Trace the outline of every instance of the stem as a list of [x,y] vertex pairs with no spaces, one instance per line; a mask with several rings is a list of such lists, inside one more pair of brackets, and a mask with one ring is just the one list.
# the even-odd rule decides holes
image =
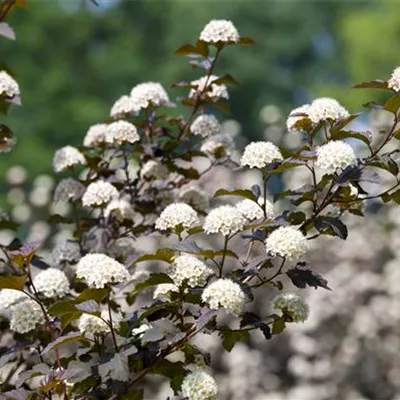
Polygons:
[[119,350],[119,349],[117,344],[116,337],[113,325],[111,308],[110,303],[110,296],[108,296],[108,305],[109,321],[109,325],[113,341],[115,349],[118,354]]
[[128,166],[128,159],[124,148],[122,151],[124,162],[124,169],[123,167],[126,177],[126,183],[128,190],[129,193],[132,200],[132,202],[134,198],[134,194],[133,189],[131,185],[130,180]]
[[223,268],[226,257],[226,253],[229,240],[229,236],[225,236],[224,241],[224,246],[222,258],[221,263],[219,269],[220,269],[219,274],[220,279],[222,276]]
[[280,275],[281,275],[282,270],[284,265],[286,261],[286,258],[283,258],[282,262],[279,268],[276,273],[266,280],[264,282],[264,280],[260,283],[253,286],[251,287],[255,288],[259,287],[265,284],[270,282],[275,278]]

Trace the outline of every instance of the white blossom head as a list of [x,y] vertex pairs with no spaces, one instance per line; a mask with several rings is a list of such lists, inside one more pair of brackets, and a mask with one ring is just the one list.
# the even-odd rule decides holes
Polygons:
[[22,334],[29,332],[35,329],[36,325],[45,323],[45,319],[42,311],[38,303],[37,303],[31,299],[27,299],[17,303],[13,306],[11,311],[10,328],[14,332]]
[[209,305],[209,309],[217,310],[220,308],[224,309],[228,314],[238,315],[242,313],[244,309],[246,300],[246,296],[239,284],[236,283],[229,279],[218,279],[207,286],[202,293],[202,301]]
[[20,89],[18,84],[16,81],[10,74],[3,70],[4,71],[0,71],[0,94],[1,96],[5,96],[10,98],[21,95],[20,94]]
[[277,310],[281,310],[286,315],[290,316],[293,322],[303,322],[307,320],[309,313],[309,307],[302,297],[296,294],[292,293],[281,293],[274,298],[272,302],[273,309]]
[[336,100],[331,98],[318,98],[312,102],[308,110],[308,115],[310,120],[314,123],[318,123],[324,121],[336,121],[340,119],[348,117],[349,115],[348,111]]
[[199,39],[208,43],[220,43],[218,42],[227,43],[238,43],[240,39],[240,36],[236,28],[231,21],[227,20],[211,20],[203,29],[200,35]]
[[206,234],[219,233],[225,236],[229,236],[241,231],[242,231],[247,221],[245,217],[236,207],[229,205],[222,205],[210,211],[210,213],[206,216],[203,227]]
[[205,263],[198,259],[194,256],[189,254],[184,254],[177,257],[174,261],[169,272],[169,275],[177,286],[181,287],[185,283],[190,287],[201,287],[205,285],[208,279],[213,273],[212,269],[206,266]]
[[273,256],[278,256],[285,257],[289,259],[299,259],[303,257],[307,252],[309,248],[309,244],[306,238],[299,230],[295,228],[290,226],[280,227],[272,232],[266,239],[266,251]]
[[66,146],[58,150],[57,150],[53,158],[53,168],[55,172],[60,172],[64,171],[69,168],[73,167],[77,165],[82,165],[86,163],[86,161],[83,155],[80,151],[75,148],[71,146]]
[[150,160],[143,164],[143,165],[140,172],[141,177],[148,180],[154,179],[158,179],[162,180],[167,178],[169,174],[169,171],[167,167],[160,162],[155,160]]
[[66,265],[76,263],[80,259],[81,255],[79,246],[76,242],[66,241],[65,242],[61,242],[56,245],[52,252],[50,256],[50,263],[53,267],[58,268],[62,268]]
[[253,142],[247,145],[241,158],[240,162],[242,166],[247,166],[251,168],[263,168],[274,162],[283,160],[282,155],[277,146],[270,142],[262,141],[264,142]]
[[96,124],[90,127],[86,134],[85,139],[84,137],[83,145],[86,147],[95,147],[100,145],[104,143],[105,142],[106,134],[108,128],[107,124],[102,123],[100,124]]
[[202,145],[200,150],[206,154],[210,158],[214,160],[218,160],[222,161],[232,156],[235,149],[235,145],[233,140],[231,136],[225,133],[221,133],[210,137],[205,140]]
[[206,137],[220,133],[221,133],[222,129],[221,125],[215,116],[211,114],[204,114],[197,117],[191,125],[190,130],[194,135],[198,135],[204,137]]
[[[104,310],[100,313],[100,317],[94,315],[86,314],[82,314],[78,321],[78,328],[81,333],[84,334],[98,335],[108,333],[110,332],[110,328],[107,322],[109,322],[109,315],[108,311]],[[112,314],[113,329],[118,329],[120,322],[119,318],[114,318],[114,315]]]
[[187,204],[183,203],[172,203],[165,208],[155,223],[156,229],[161,230],[167,230],[169,229],[174,230],[178,228],[189,229],[194,227],[200,222],[196,211],[192,207]]
[[124,95],[118,99],[113,105],[110,112],[110,116],[115,119],[123,118],[127,116],[135,115],[141,110],[137,108],[135,103],[131,97],[132,96]]
[[400,66],[396,68],[395,68],[392,73],[390,78],[387,83],[389,88],[395,91],[395,92],[399,92],[400,90]]
[[188,400],[215,400],[218,393],[218,387],[216,382],[213,377],[206,372],[201,370],[192,372],[186,375],[182,383],[181,388],[182,397]]
[[88,207],[95,207],[104,206],[113,200],[119,197],[119,193],[117,189],[111,184],[104,181],[100,180],[92,183],[88,186],[82,198],[82,202],[83,206]]
[[126,121],[120,120],[112,123],[108,125],[105,136],[105,142],[112,144],[116,144],[120,146],[127,143],[132,144],[140,140],[140,138],[138,134],[137,129],[132,123]]
[[[257,202],[253,201],[249,199],[245,199],[237,203],[235,206],[245,217],[246,219],[250,221],[258,219],[264,218],[264,213],[263,209],[264,205],[264,198],[260,197]],[[267,200],[265,202],[266,214],[266,218],[270,219],[275,216],[273,204]]]
[[85,191],[84,185],[79,181],[72,178],[65,178],[60,181],[56,187],[53,200],[57,203],[62,202],[76,201],[80,199]]
[[103,254],[92,253],[94,254],[88,254],[81,258],[77,264],[76,271],[77,278],[83,279],[90,288],[104,288],[106,285],[129,281],[130,274],[124,265],[109,257]]
[[[308,113],[310,108],[310,104],[306,104],[292,110],[289,115],[286,122],[287,130],[290,132],[297,131],[301,130],[298,125],[299,122],[309,118]],[[300,115],[303,114],[305,115]]]
[[209,77],[205,76],[191,82],[191,85],[196,87],[191,89],[189,96],[191,98],[195,98],[201,95],[205,95],[212,100],[216,102],[221,99],[229,99],[229,94],[226,85],[221,83],[212,83],[219,79],[219,77],[215,75],[210,75]]
[[179,293],[179,289],[175,284],[165,283],[166,284],[161,284],[157,285],[154,291],[153,295],[153,299],[168,297],[171,292]]
[[131,204],[127,200],[123,199],[116,199],[111,201],[108,205],[105,210],[105,216],[108,217],[111,215],[115,216],[117,219],[121,220],[121,221],[126,219],[129,220],[133,220],[135,216],[135,213],[133,208]]
[[351,165],[356,161],[356,157],[354,151],[352,147],[346,143],[342,141],[330,141],[325,144],[317,148],[317,160],[315,165],[323,170],[328,174],[332,174],[347,167]]
[[33,281],[35,287],[38,292],[42,294],[46,298],[60,298],[65,296],[69,292],[70,288],[70,284],[68,279],[64,272],[59,269],[55,268],[49,268],[38,273],[35,277]]
[[208,209],[210,204],[210,200],[207,192],[195,186],[189,186],[184,188],[180,191],[178,196],[180,201],[186,203],[191,206],[195,209],[199,211],[204,211]]
[[160,83],[150,82],[146,82],[137,85],[132,89],[131,94],[131,98],[133,102],[136,109],[146,109],[151,106],[156,107],[166,107],[171,105],[168,94],[164,88]]
[[0,313],[9,311],[10,310],[19,302],[24,299],[28,299],[28,296],[22,292],[17,290],[9,289],[4,289],[0,290]]

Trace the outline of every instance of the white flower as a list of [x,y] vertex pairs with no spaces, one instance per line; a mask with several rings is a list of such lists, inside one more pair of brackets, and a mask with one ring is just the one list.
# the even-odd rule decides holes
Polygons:
[[118,190],[111,184],[107,182],[99,180],[90,184],[87,188],[82,198],[82,202],[83,206],[88,207],[102,206],[106,204],[119,197]]
[[221,133],[210,137],[203,143],[200,150],[208,156],[213,159],[218,160],[223,160],[231,156],[235,148],[233,139],[229,134]]
[[216,43],[220,42],[229,43],[235,43],[239,42],[240,38],[239,34],[237,30],[231,21],[225,20],[211,20],[203,29],[200,35],[200,40],[210,43]]
[[180,201],[188,204],[197,210],[201,211],[208,210],[210,202],[207,192],[197,187],[193,186],[189,186],[182,189],[178,196]]
[[110,112],[110,116],[114,118],[115,119],[122,118],[128,115],[135,115],[141,110],[137,108],[135,103],[131,97],[127,95],[124,95],[118,99],[113,105]]
[[164,283],[166,284],[161,284],[157,285],[154,291],[153,295],[153,299],[160,298],[168,296],[170,292],[179,292],[179,288],[175,285],[174,284]]
[[140,140],[136,127],[132,123],[125,121],[121,120],[119,121],[113,122],[109,124],[106,130],[105,137],[105,142],[113,144],[121,145],[125,143],[129,143],[132,144]]
[[208,278],[213,274],[213,270],[208,267],[201,261],[194,256],[189,254],[185,254],[177,257],[174,261],[169,272],[170,277],[172,278],[174,282],[177,286],[182,286],[185,282],[189,287],[193,287],[204,286],[206,283]]
[[115,216],[120,220],[128,219],[133,220],[135,216],[135,214],[134,210],[132,206],[127,200],[123,199],[116,199],[111,201],[105,210],[105,216],[107,217],[111,214]]
[[94,146],[95,147],[105,142],[106,133],[108,128],[107,124],[101,123],[103,124],[96,124],[90,127],[84,139],[83,144],[86,147],[90,147]]
[[[264,198],[260,197],[257,203],[249,199],[245,199],[237,203],[235,206],[249,221],[264,218],[264,213],[263,209],[264,205]],[[274,206],[270,201],[266,200],[265,204],[266,212],[266,216],[269,220],[275,216],[274,211]]]
[[181,391],[182,395],[185,399],[192,400],[215,400],[218,393],[218,387],[216,382],[213,377],[204,371],[200,370],[187,374],[182,383],[181,387]]
[[202,295],[202,300],[209,305],[210,309],[218,310],[219,308],[223,308],[226,312],[237,316],[243,312],[246,300],[246,296],[239,284],[236,283],[229,279],[218,279],[206,287]]
[[181,227],[184,229],[189,229],[195,226],[200,222],[196,211],[190,206],[184,203],[172,203],[165,208],[162,212],[159,218],[156,220],[155,225],[156,229],[161,230],[175,229]]
[[63,297],[69,292],[70,288],[70,284],[67,277],[64,272],[58,269],[54,268],[49,268],[42,271],[36,275],[33,281],[35,287],[38,292],[43,294],[44,298],[50,298]]
[[293,322],[303,322],[308,319],[309,311],[309,307],[307,303],[303,299],[303,298],[293,293],[281,293],[273,299],[272,303],[274,309],[278,309],[282,311],[293,319]]
[[13,307],[12,310],[10,322],[10,329],[15,332],[23,334],[35,329],[37,324],[43,324],[45,320],[44,316],[40,307],[36,302],[30,299],[25,300],[20,302]]
[[103,254],[93,253],[95,254],[88,254],[81,258],[78,263],[76,269],[77,278],[82,278],[90,288],[103,288],[108,284],[123,282],[125,282],[130,279],[130,274],[124,265]]
[[84,185],[78,181],[72,178],[67,178],[61,180],[58,184],[55,190],[54,195],[54,202],[64,202],[75,201],[79,200],[82,196],[85,190]]
[[319,167],[324,170],[326,173],[331,174],[335,173],[337,170],[344,169],[349,166],[355,162],[356,158],[354,151],[351,146],[346,143],[342,141],[331,141],[317,148],[317,160],[315,164],[318,168]]
[[75,263],[80,259],[81,255],[79,245],[76,243],[68,241],[62,242],[57,244],[53,250],[50,256],[50,263],[53,267],[57,268],[61,268],[67,264]]
[[297,229],[288,225],[287,227],[281,227],[272,232],[266,239],[266,252],[274,256],[278,255],[282,257],[286,257],[290,259],[297,259],[303,257],[309,249],[309,245],[307,240],[305,236]]
[[145,109],[150,106],[159,107],[163,107],[170,106],[170,101],[167,93],[163,87],[160,83],[150,82],[146,82],[137,85],[132,89],[131,94],[131,98],[134,104],[134,108],[139,109]]
[[5,71],[0,71],[0,95],[9,97],[11,98],[15,96],[19,96],[20,95],[20,91],[18,83]]
[[[287,129],[289,132],[294,131],[298,131],[297,123],[309,117],[308,116],[308,114],[310,107],[309,103],[304,105],[296,108],[291,111],[286,121]],[[295,115],[297,114],[306,114],[307,116]]]
[[224,205],[216,208],[210,211],[210,213],[206,216],[205,221],[203,227],[206,234],[221,233],[225,236],[231,235],[243,230],[246,222],[246,218],[236,207],[229,205]]
[[150,180],[151,179],[160,179],[162,180],[167,178],[169,174],[169,171],[167,167],[161,163],[155,160],[150,160],[143,164],[143,165],[140,172],[142,178]]
[[[94,315],[86,314],[82,314],[78,321],[78,327],[79,331],[83,334],[102,334],[110,332],[110,327],[105,321],[109,322],[109,314],[107,310],[103,310],[101,313],[101,318]],[[114,318],[114,314],[112,314],[113,329],[118,329],[120,322],[120,318]]]
[[308,114],[310,119],[313,123],[317,123],[328,120],[335,121],[349,116],[348,112],[339,102],[334,99],[330,98],[318,98],[312,102],[308,110]]
[[216,134],[221,133],[222,127],[221,125],[215,116],[211,114],[204,114],[197,117],[190,127],[190,131],[195,135],[199,135],[203,137],[207,137]]
[[0,312],[3,312],[7,310],[12,309],[13,306],[23,299],[28,299],[28,296],[25,294],[23,292],[11,289],[3,289],[1,290],[0,291]]
[[390,78],[387,83],[389,88],[393,89],[394,91],[399,92],[400,90],[400,67],[398,67],[394,69]]
[[226,85],[218,83],[212,83],[220,78],[215,75],[211,75],[210,77],[206,76],[200,78],[200,79],[192,81],[191,85],[197,88],[192,88],[189,94],[189,98],[194,98],[200,95],[205,94],[214,101],[217,101],[222,98],[229,99],[228,91]]
[[279,148],[270,142],[253,142],[247,145],[241,158],[240,162],[242,166],[248,166],[251,168],[263,168],[272,163],[283,159]]
[[55,172],[60,172],[77,165],[82,165],[86,163],[85,159],[82,153],[81,153],[75,148],[71,146],[66,146],[56,151],[53,160],[53,168]]

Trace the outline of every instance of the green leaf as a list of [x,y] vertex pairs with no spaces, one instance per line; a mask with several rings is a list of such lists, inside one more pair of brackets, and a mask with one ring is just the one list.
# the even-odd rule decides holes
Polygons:
[[315,221],[315,226],[318,231],[324,234],[332,235],[333,236],[337,236],[345,240],[348,235],[348,231],[346,225],[338,218],[331,217],[327,216],[319,216]]
[[220,189],[215,192],[215,193],[213,197],[216,198],[216,197],[227,196],[232,196],[243,197],[251,200],[255,202],[257,202],[257,198],[251,190],[237,189],[239,190],[232,190]]
[[238,43],[238,44],[243,45],[251,45],[255,44],[255,41],[252,39],[248,37],[241,37]]
[[385,103],[384,108],[385,110],[390,112],[394,114],[396,114],[400,107],[400,96],[396,95],[394,95]]
[[50,216],[47,221],[50,224],[71,224],[73,221],[70,219],[57,214],[54,215]]
[[79,294],[75,301],[77,303],[83,302],[89,300],[94,300],[99,303],[107,297],[110,291],[110,289],[109,288],[99,289],[87,288]]
[[196,47],[198,51],[198,55],[199,54],[205,57],[208,57],[209,53],[209,48],[207,43],[201,40],[198,40],[196,43]]
[[175,55],[184,56],[190,55],[193,54],[197,54],[201,55],[201,53],[198,48],[190,44],[186,44],[178,48],[174,53]]
[[345,131],[341,130],[343,131],[338,131],[332,134],[332,139],[335,140],[341,140],[350,138],[359,140],[368,145],[370,144],[372,136],[371,132],[368,131],[364,132],[349,131]]
[[152,370],[153,374],[160,375],[170,378],[170,383],[171,387],[174,391],[176,396],[180,390],[182,382],[186,373],[184,368],[184,364],[180,361],[176,362],[172,362],[165,359],[160,362],[156,364],[156,365]]
[[374,80],[372,81],[362,82],[353,86],[353,88],[369,89],[373,89],[390,90],[387,85],[387,83],[386,81],[378,80]]
[[214,84],[225,84],[234,85],[238,85],[240,84],[233,76],[229,74],[226,74],[221,77],[211,82]]
[[143,400],[144,398],[144,390],[142,389],[132,389],[127,393],[121,397],[121,400]]
[[0,276],[0,289],[12,289],[20,291],[23,291],[25,283],[26,277],[26,275],[22,275],[20,276]]
[[330,133],[333,134],[334,134],[341,130],[351,122],[355,119],[359,117],[361,113],[355,113],[357,114],[352,114],[346,118],[339,120],[335,125],[330,128]]
[[285,320],[282,318],[278,317],[277,319],[276,317],[272,327],[272,334],[278,334],[282,332],[285,329],[286,325]]
[[250,340],[250,335],[248,331],[238,330],[231,330],[227,328],[222,329],[220,333],[223,339],[222,343],[224,348],[229,352],[233,349],[237,342],[242,341],[246,341]]
[[51,306],[50,307],[48,311],[51,315],[58,317],[68,313],[77,313],[77,308],[76,310],[74,301],[61,301],[56,303]]
[[88,341],[88,339],[83,336],[79,333],[74,332],[70,332],[69,334],[62,336],[59,337],[55,340],[47,345],[44,349],[41,354],[44,355],[57,348],[64,344],[77,341]]
[[175,255],[173,250],[169,249],[158,249],[155,254],[149,254],[141,256],[134,261],[134,264],[141,262],[148,261],[164,261],[168,263],[172,262]]
[[133,293],[137,293],[143,290],[160,284],[169,283],[173,283],[172,279],[166,274],[162,273],[153,273],[155,274],[151,274],[149,278],[145,281],[136,285],[134,290]]

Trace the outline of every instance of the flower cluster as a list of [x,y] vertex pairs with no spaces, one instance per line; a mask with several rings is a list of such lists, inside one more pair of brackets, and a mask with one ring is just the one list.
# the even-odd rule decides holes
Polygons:
[[141,177],[148,180],[153,179],[165,179],[169,175],[169,171],[167,167],[160,162],[155,160],[149,160],[142,166],[141,171]]
[[114,118],[115,119],[122,118],[130,115],[134,115],[138,113],[140,109],[137,108],[135,103],[131,97],[127,95],[123,95],[114,103],[110,111],[110,116]]
[[348,111],[342,106],[341,106],[339,102],[334,99],[330,98],[318,98],[312,102],[308,110],[308,116],[310,120],[314,123],[318,123],[324,121],[336,121],[340,119],[348,117],[349,115]]
[[106,134],[108,128],[108,124],[96,124],[92,126],[91,126],[87,132],[83,142],[84,147],[96,147],[104,143],[105,142]]
[[200,35],[200,40],[211,43],[216,43],[220,42],[227,43],[235,43],[239,42],[240,38],[239,34],[237,30],[231,21],[225,20],[211,20],[203,29]]
[[10,98],[20,95],[20,91],[18,83],[16,82],[14,78],[12,78],[10,74],[3,70],[4,71],[0,71],[0,95],[9,97]]
[[162,298],[167,296],[172,292],[178,293],[179,292],[179,288],[174,284],[164,283],[166,284],[161,284],[157,285],[154,291],[153,296],[154,299],[158,298]]
[[37,324],[43,324],[45,320],[43,313],[38,303],[30,299],[26,299],[17,303],[13,306],[11,315],[10,324],[10,329],[18,333],[23,334],[28,332],[34,330]]
[[289,115],[286,122],[287,130],[290,131],[288,132],[301,130],[298,126],[299,122],[303,121],[305,119],[309,118],[308,113],[310,109],[310,105],[309,104],[305,104],[292,110]]
[[351,146],[344,142],[340,141],[331,141],[317,148],[317,160],[315,164],[318,168],[319,167],[329,174],[333,174],[339,170],[344,169],[349,166],[355,162],[356,158],[354,151]]
[[390,78],[387,83],[389,88],[393,89],[395,92],[399,92],[400,90],[400,67],[397,67],[392,73]]
[[87,334],[98,335],[108,333],[110,329],[109,325],[104,320],[108,321],[109,317],[107,312],[102,311],[101,318],[97,316],[88,314],[82,314],[78,321],[78,327],[79,331],[83,334]]
[[50,266],[57,268],[61,268],[65,266],[65,264],[69,264],[77,262],[81,256],[80,250],[78,244],[70,241],[66,241],[57,244],[54,248],[50,256]]
[[116,144],[120,146],[127,143],[132,144],[140,140],[136,127],[132,124],[126,121],[119,120],[108,125],[105,135],[105,142],[112,144]]
[[206,372],[200,370],[187,374],[182,382],[181,391],[183,398],[190,400],[214,400],[218,393],[218,387],[216,382],[213,377]]
[[105,210],[105,216],[107,217],[111,215],[115,216],[116,217],[120,220],[128,219],[129,220],[133,220],[135,216],[134,210],[131,204],[127,200],[123,199],[116,199],[111,201],[108,205]]
[[36,275],[33,281],[35,287],[37,291],[47,298],[52,298],[63,297],[69,292],[70,288],[70,284],[64,272],[56,268],[49,268]]
[[23,299],[27,299],[29,297],[23,293],[17,290],[9,289],[3,289],[1,290],[0,291],[0,312],[3,312],[13,308],[13,306]]
[[156,107],[165,107],[171,104],[167,93],[163,87],[160,83],[150,82],[146,82],[137,85],[133,88],[130,94],[132,100],[134,104],[134,109],[146,109],[151,106]]
[[309,311],[309,306],[301,297],[296,294],[292,293],[282,293],[273,298],[272,304],[274,309],[283,311],[287,315],[295,322],[303,322],[308,319]]
[[278,161],[282,160],[282,155],[278,147],[270,142],[253,142],[246,146],[246,147],[240,161],[242,166],[247,166],[251,168],[263,168],[272,163]]
[[221,125],[215,116],[211,114],[204,114],[197,117],[190,127],[190,131],[195,135],[200,135],[198,136],[206,137],[220,133],[221,133],[222,129]]
[[102,206],[106,205],[113,200],[119,198],[119,193],[117,189],[111,184],[107,182],[99,180],[90,184],[83,195],[82,200],[82,204],[86,207],[95,207]]
[[290,259],[299,259],[303,257],[307,252],[309,248],[308,242],[305,236],[297,229],[288,225],[287,227],[281,227],[277,229],[270,234],[266,240],[266,249],[268,253],[274,256],[278,255]]
[[163,230],[174,230],[180,227],[184,229],[189,229],[195,226],[200,222],[196,211],[192,207],[187,204],[183,203],[174,203],[169,205],[164,209],[159,217],[156,221],[155,225],[156,229]]
[[81,153],[75,148],[71,146],[66,146],[56,151],[53,160],[53,168],[55,172],[60,172],[64,171],[69,168],[73,167],[77,165],[82,165],[86,163],[86,161],[82,153]]
[[231,136],[225,133],[221,133],[210,137],[205,141],[203,143],[201,147],[201,151],[205,153],[209,157],[214,160],[224,161],[224,160],[232,155],[234,148],[234,142]]
[[205,95],[214,101],[217,101],[221,99],[229,99],[229,94],[226,85],[219,83],[214,83],[220,78],[214,74],[209,76],[205,76],[199,79],[195,80],[191,82],[191,86],[195,87],[190,91],[189,96],[191,98],[195,98],[200,95]]
[[[260,197],[257,202],[249,199],[245,199],[237,203],[235,206],[245,217],[247,219],[250,221],[257,219],[260,219],[266,216],[267,219],[271,219],[275,216],[274,207],[272,203],[264,198],[265,197]],[[265,206],[265,215],[264,213],[264,204]]]
[[54,199],[53,197],[54,202],[64,202],[75,201],[79,200],[82,196],[85,190],[84,185],[78,181],[72,178],[65,178],[60,181],[57,186],[54,193]]
[[232,235],[243,230],[246,222],[246,218],[239,209],[233,206],[228,205],[224,205],[216,208],[210,211],[210,213],[206,216],[205,221],[203,227],[206,234],[220,233],[226,236]]

